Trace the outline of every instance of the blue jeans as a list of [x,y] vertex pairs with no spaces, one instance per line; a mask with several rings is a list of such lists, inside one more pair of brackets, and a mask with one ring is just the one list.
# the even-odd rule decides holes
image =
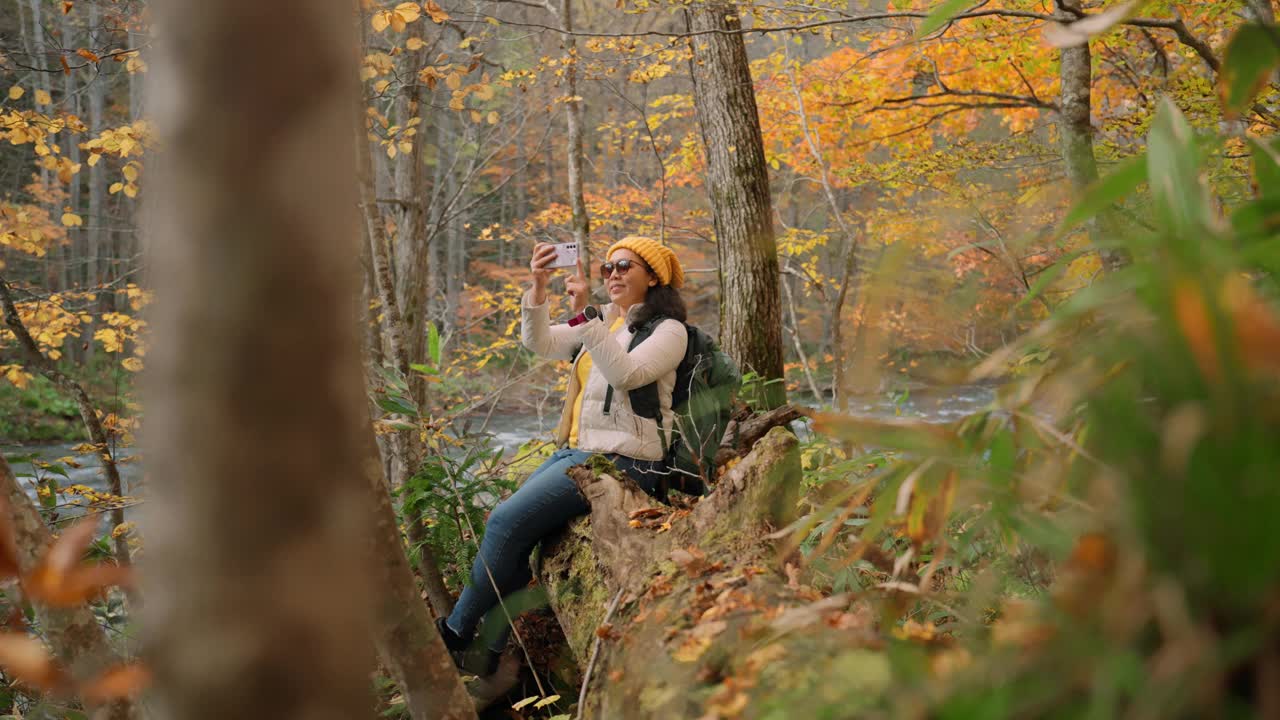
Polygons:
[[[498,598],[523,589],[531,580],[530,556],[536,545],[544,538],[563,528],[574,518],[590,513],[590,506],[567,473],[570,467],[581,464],[596,453],[568,448],[557,451],[532,473],[514,494],[500,503],[489,515],[480,548],[472,569],[470,583],[463,591],[447,621],[450,628],[463,638],[470,638],[487,612],[498,604]],[[650,494],[660,493],[661,479],[668,474],[661,461],[647,461],[609,454],[608,458]],[[496,652],[505,646],[509,631],[496,635]]]

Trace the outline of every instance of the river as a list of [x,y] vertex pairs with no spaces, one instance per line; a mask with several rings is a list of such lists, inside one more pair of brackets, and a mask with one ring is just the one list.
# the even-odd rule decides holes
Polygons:
[[[990,406],[994,396],[994,387],[986,385],[962,385],[945,387],[918,387],[907,393],[893,395],[881,394],[851,398],[850,412],[856,416],[879,419],[903,418],[940,423],[950,422]],[[55,476],[60,486],[79,484],[105,492],[105,479],[99,458],[94,454],[75,453],[72,448],[81,443],[41,443],[28,445],[0,444],[0,450],[10,461],[16,474],[34,496],[34,486],[30,481],[39,474],[50,472],[35,466],[31,460],[55,463],[61,458],[70,457],[78,467],[60,463],[67,477]],[[558,407],[552,415],[494,413],[485,424],[483,416],[475,418],[472,426],[483,428],[493,436],[494,444],[511,452],[533,437],[549,434],[558,419]],[[141,480],[143,471],[142,464],[134,460],[135,452],[132,448],[122,448],[117,452],[122,461],[120,468],[126,495],[130,494]],[[69,507],[67,512],[75,514],[75,510]]]

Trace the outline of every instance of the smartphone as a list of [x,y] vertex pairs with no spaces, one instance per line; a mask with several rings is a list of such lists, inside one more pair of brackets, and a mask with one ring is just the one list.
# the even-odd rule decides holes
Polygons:
[[574,242],[569,242],[565,243],[552,244],[556,251],[556,256],[548,268],[562,268],[575,267],[578,261],[579,255],[578,243]]

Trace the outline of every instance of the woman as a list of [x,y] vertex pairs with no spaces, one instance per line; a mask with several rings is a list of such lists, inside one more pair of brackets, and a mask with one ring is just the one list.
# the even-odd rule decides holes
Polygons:
[[[574,361],[557,435],[559,450],[530,475],[523,485],[491,512],[470,580],[449,617],[436,622],[447,647],[456,653],[467,648],[482,617],[498,603],[499,597],[526,587],[531,578],[529,556],[538,542],[591,509],[566,472],[596,454],[604,455],[653,495],[666,473],[663,438],[670,437],[673,426],[671,403],[676,371],[687,347],[686,310],[678,289],[684,282],[684,272],[672,250],[647,237],[630,236],[612,245],[600,273],[612,303],[598,309],[589,306],[588,285],[579,259],[576,275],[566,279],[566,290],[572,300],[572,318],[566,323],[550,325],[547,292],[555,250],[551,244],[537,244],[531,262],[531,286],[522,301],[522,343],[539,356]],[[627,390],[657,383],[662,422],[632,413]],[[664,317],[649,336],[628,352],[634,330],[656,317]],[[493,673],[509,632],[505,627],[490,650],[488,672]],[[613,395],[606,408],[606,395]]]

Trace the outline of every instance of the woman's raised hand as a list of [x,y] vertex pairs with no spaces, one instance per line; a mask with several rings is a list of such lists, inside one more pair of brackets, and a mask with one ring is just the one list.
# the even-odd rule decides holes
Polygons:
[[581,257],[577,261],[576,273],[566,279],[566,291],[572,299],[573,314],[581,313],[589,303],[590,295],[588,282]]
[[535,245],[530,265],[532,289],[533,293],[532,301],[536,305],[543,305],[546,301],[546,289],[554,270],[548,267],[554,260],[556,256],[556,250],[552,244],[539,242]]

